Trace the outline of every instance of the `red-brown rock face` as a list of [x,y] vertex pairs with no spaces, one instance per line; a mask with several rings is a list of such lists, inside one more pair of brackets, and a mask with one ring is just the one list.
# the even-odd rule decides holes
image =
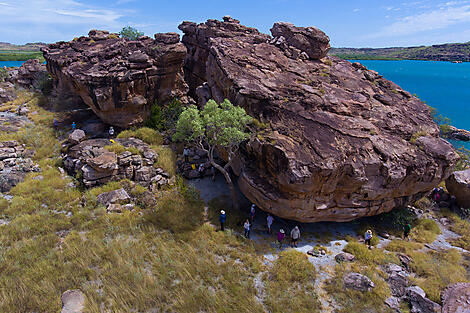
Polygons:
[[[210,98],[220,101],[226,98],[246,109],[249,114],[270,125],[266,131],[250,141],[242,151],[239,164],[233,168],[239,177],[239,186],[244,194],[263,209],[281,217],[307,222],[322,221],[348,221],[359,217],[379,214],[407,204],[419,198],[447,177],[457,157],[451,145],[439,138],[439,130],[432,120],[426,105],[396,85],[362,66],[332,57],[320,59],[328,48],[320,32],[318,38],[308,43],[307,37],[294,39],[289,37],[289,31],[281,30],[274,39],[255,30],[241,25],[236,20],[226,17],[223,22],[210,20],[203,24],[185,22],[178,27],[185,33],[182,41],[189,51],[185,64],[185,74],[192,95],[197,95],[202,102]],[[292,35],[312,33],[306,29],[296,28]]]
[[184,97],[188,86],[183,82],[182,64],[186,54],[186,47],[179,42],[179,35],[175,33],[156,34],[154,39],[147,37],[142,37],[135,41],[119,38],[119,34],[110,34],[105,31],[91,30],[88,37],[81,37],[69,42],[60,42],[49,45],[42,49],[44,56],[47,61],[47,68],[55,82],[56,90],[63,95],[67,93],[71,96],[78,96],[106,123],[121,127],[127,127],[141,123],[148,117],[151,107],[155,100],[159,103],[164,103],[174,97]]

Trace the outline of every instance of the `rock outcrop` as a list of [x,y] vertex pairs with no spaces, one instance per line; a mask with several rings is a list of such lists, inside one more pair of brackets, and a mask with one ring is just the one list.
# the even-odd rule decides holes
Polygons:
[[48,75],[45,63],[42,65],[38,59],[29,59],[20,66],[18,70],[18,73],[16,77],[16,82],[20,87],[28,88],[41,89],[43,83],[48,79]]
[[357,290],[364,292],[367,291],[371,291],[374,287],[375,289],[375,284],[368,277],[358,273],[347,273],[343,278],[343,282],[345,287]]
[[470,141],[470,131],[463,129],[459,129],[453,126],[449,126],[442,134],[442,136],[448,139],[454,140],[465,141]]
[[47,68],[53,79],[56,92],[73,102],[84,101],[106,123],[121,127],[128,127],[142,123],[149,116],[151,107],[155,103],[163,104],[175,97],[184,98],[188,89],[183,79],[182,64],[186,54],[186,48],[180,43],[178,33],[156,34],[154,39],[145,36],[133,41],[122,38],[117,34],[110,34],[105,31],[91,30],[88,37],[81,37],[68,42],[60,42],[49,45],[41,49],[47,62]]
[[32,161],[31,158],[34,152],[26,149],[24,145],[20,144],[16,141],[5,141],[0,143],[0,192],[6,192],[19,183],[23,181],[27,173],[34,172],[39,172],[40,170],[39,166]]
[[410,304],[412,313],[441,313],[441,306],[427,298],[425,293],[419,286],[413,286],[406,289],[406,297]]
[[470,208],[470,169],[467,170],[454,172],[446,181],[446,187],[450,194],[456,197],[457,204],[465,208]]
[[432,120],[427,106],[400,87],[361,65],[332,57],[321,58],[328,49],[327,38],[320,31],[283,24],[273,26],[274,39],[225,16],[224,21],[210,20],[201,24],[183,22],[178,28],[184,32],[182,40],[188,51],[184,66],[186,79],[190,87],[189,94],[203,103],[211,97],[219,102],[226,98],[245,109],[249,114],[269,126],[242,148],[239,162],[233,166],[234,173],[239,176],[238,185],[247,198],[264,210],[281,217],[307,222],[324,221],[349,221],[360,217],[376,215],[408,204],[420,198],[450,175],[451,168],[458,158],[451,145],[439,137],[439,129]]
[[470,283],[457,283],[447,287],[442,294],[442,301],[443,305],[442,309],[442,313],[459,313],[470,312]]
[[[134,138],[126,139],[115,139],[116,144],[112,144],[109,139],[92,139],[84,140],[84,137],[80,143],[75,144],[70,141],[64,144],[64,151],[63,158],[65,169],[72,175],[80,178],[84,185],[88,187],[99,185],[111,181],[115,181],[123,179],[128,179],[136,182],[143,186],[151,188],[158,188],[171,182],[170,175],[160,168],[154,167],[154,163],[158,160],[158,154],[142,141]],[[113,147],[118,148],[117,153],[113,152]]]

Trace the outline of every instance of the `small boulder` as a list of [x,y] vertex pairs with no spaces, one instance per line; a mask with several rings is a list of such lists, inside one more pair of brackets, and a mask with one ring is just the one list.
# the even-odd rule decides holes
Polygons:
[[470,312],[470,283],[457,283],[448,286],[442,293],[442,302],[443,304],[442,313],[459,313]]
[[404,296],[406,292],[406,289],[409,284],[408,278],[402,273],[398,272],[394,272],[388,277],[387,281],[390,287],[393,296],[400,297]]
[[390,297],[385,300],[385,304],[391,308],[391,309],[396,311],[397,312],[401,312],[400,309],[400,302],[399,298],[395,297],[391,296],[393,297]]
[[121,205],[121,204],[116,203],[118,204],[109,203],[107,207],[107,212],[110,213],[121,213],[123,208]]
[[348,262],[353,262],[355,260],[355,256],[349,253],[343,252],[341,253],[340,253],[335,256],[335,260],[339,263]]
[[101,205],[118,204],[124,204],[129,203],[130,199],[130,197],[126,191],[122,188],[120,189],[119,189],[108,192],[103,193],[98,195],[97,198],[98,203],[103,204]]
[[85,140],[86,136],[84,131],[80,129],[76,129],[71,133],[69,135],[68,140],[71,144],[75,145],[78,144],[84,140]]
[[424,291],[420,287],[416,286],[413,286],[406,289],[406,296],[411,306],[411,313],[441,313],[441,306],[438,304],[425,297],[426,295]]
[[454,172],[446,181],[446,185],[447,189],[451,195],[455,196],[458,204],[462,207],[466,208],[470,208],[470,169],[466,169],[468,170]]
[[82,313],[85,307],[85,295],[79,290],[66,290],[61,296],[61,300],[63,304],[62,308],[61,313]]
[[371,291],[375,286],[375,285],[368,277],[358,273],[347,273],[343,278],[343,282],[346,288],[349,288],[361,291]]

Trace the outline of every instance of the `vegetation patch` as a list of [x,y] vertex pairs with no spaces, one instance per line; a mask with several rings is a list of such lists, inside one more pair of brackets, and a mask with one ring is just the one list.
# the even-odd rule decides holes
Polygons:
[[120,133],[117,138],[123,139],[134,138],[140,139],[146,143],[150,145],[161,145],[163,142],[163,138],[160,133],[155,130],[148,127],[144,127],[140,128],[131,130],[125,130]]

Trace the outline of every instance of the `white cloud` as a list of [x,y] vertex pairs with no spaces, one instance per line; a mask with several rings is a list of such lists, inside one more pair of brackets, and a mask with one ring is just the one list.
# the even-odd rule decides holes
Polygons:
[[[455,1],[453,2],[449,2],[444,6],[438,9],[405,17],[387,26],[377,33],[365,37],[369,38],[392,37],[404,36],[422,32],[424,32],[446,28],[453,25],[464,22],[470,22],[470,5],[465,4],[461,4],[469,1]],[[459,6],[455,6],[456,3],[461,5]]]
[[353,12],[357,12],[361,10],[359,8],[355,8],[354,10],[353,8]]

